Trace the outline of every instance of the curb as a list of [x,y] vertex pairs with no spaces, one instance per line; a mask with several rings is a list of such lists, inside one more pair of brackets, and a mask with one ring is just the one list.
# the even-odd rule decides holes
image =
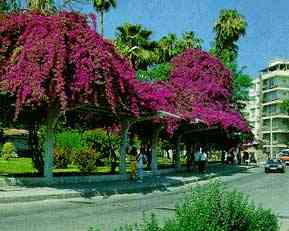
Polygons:
[[[81,198],[79,197],[85,198],[89,198],[98,196],[102,196],[106,194],[116,195],[117,194],[132,193],[136,193],[147,192],[153,190],[162,189],[170,187],[174,187],[183,186],[193,183],[206,180],[216,178],[221,176],[217,173],[213,174],[209,174],[202,177],[195,177],[191,179],[180,182],[155,183],[148,185],[134,185],[131,187],[123,188],[107,189],[109,190],[89,189],[85,190],[82,192],[64,192],[48,194],[34,195],[21,196],[9,197],[4,197],[0,198],[0,204],[4,204],[22,202],[31,202],[47,200],[58,199]],[[226,174],[231,173],[238,173],[243,171],[235,169],[231,169],[221,172]],[[250,169],[252,168],[247,168]]]

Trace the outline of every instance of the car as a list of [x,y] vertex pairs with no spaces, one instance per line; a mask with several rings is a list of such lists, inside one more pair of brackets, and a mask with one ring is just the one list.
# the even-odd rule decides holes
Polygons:
[[281,160],[277,159],[273,159],[266,161],[265,166],[265,173],[274,172],[278,172],[285,173],[285,165]]
[[281,150],[278,154],[279,159],[285,163],[287,165],[289,165],[289,150],[287,149],[283,149],[285,150]]

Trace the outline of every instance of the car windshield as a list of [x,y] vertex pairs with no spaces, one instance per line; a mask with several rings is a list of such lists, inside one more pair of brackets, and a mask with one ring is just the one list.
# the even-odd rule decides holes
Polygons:
[[281,161],[277,159],[272,159],[274,160],[268,160],[267,162],[268,164],[272,164],[281,163]]

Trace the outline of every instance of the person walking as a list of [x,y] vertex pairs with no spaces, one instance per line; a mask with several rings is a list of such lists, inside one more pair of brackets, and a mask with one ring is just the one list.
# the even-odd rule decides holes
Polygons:
[[136,168],[137,162],[136,164],[137,160],[136,162],[137,154],[137,149],[136,147],[132,147],[131,151],[130,152],[130,161],[131,175],[131,179],[134,180],[136,179]]
[[201,151],[200,153],[199,162],[199,172],[201,173],[205,173],[206,167],[207,157],[207,153],[206,155],[205,151]]
[[137,159],[137,182],[142,183],[143,181],[143,174],[144,162],[148,161],[147,160],[144,152],[145,151],[142,147],[140,150],[139,156],[138,154],[136,161]]
[[201,161],[203,161],[203,173],[207,172],[208,166],[208,156],[207,152],[208,154],[207,150],[204,150],[202,153],[201,157]]
[[200,174],[202,171],[202,163],[201,159],[202,153],[202,148],[197,145],[196,147],[196,151],[194,155],[194,157],[196,164],[198,166],[198,170]]

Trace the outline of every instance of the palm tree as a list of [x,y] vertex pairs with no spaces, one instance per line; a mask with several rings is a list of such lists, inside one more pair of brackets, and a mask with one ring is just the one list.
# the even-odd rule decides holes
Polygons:
[[105,34],[104,33],[104,13],[109,11],[111,7],[115,8],[116,6],[116,0],[89,0],[93,5],[96,11],[100,13],[100,19],[101,31],[101,35]]
[[158,44],[159,62],[162,63],[169,62],[171,58],[175,55],[176,52],[175,51],[177,41],[177,37],[176,34],[172,33],[169,33],[169,34],[165,36],[160,39]]
[[221,10],[220,15],[214,26],[214,32],[216,33],[215,38],[215,44],[214,53],[218,56],[222,58],[222,53],[227,53],[226,55],[228,58],[228,51],[230,54],[229,61],[233,61],[237,56],[238,47],[235,43],[240,37],[245,35],[247,23],[244,17],[236,10],[229,9]]
[[130,60],[133,66],[137,69],[146,69],[149,65],[154,63],[158,60],[156,49],[157,43],[153,41],[150,41],[150,37],[152,33],[151,31],[147,30],[138,24],[135,25],[127,23],[117,28],[116,41],[116,45],[120,52]]
[[55,11],[56,9],[55,5],[54,0],[27,0],[27,8],[31,10],[35,10],[47,12]]
[[225,65],[230,69],[233,75],[233,79],[232,100],[235,105],[236,109],[242,110],[245,106],[244,102],[249,99],[248,91],[252,81],[249,75],[244,74],[242,69],[240,70],[237,63],[238,47],[236,43],[241,37],[245,35],[247,23],[244,17],[236,10],[226,9],[221,11],[219,17],[216,22],[214,26],[215,38],[215,43],[211,51],[215,55],[220,58]]
[[181,51],[179,52],[183,52],[185,49],[190,48],[201,48],[202,40],[196,36],[196,35],[193,31],[189,31],[184,33],[183,33],[182,37],[177,44],[177,49]]
[[20,9],[20,1],[16,0],[1,0],[0,3],[0,11],[1,13],[5,13],[18,10]]
[[168,62],[175,56],[183,52],[185,49],[190,48],[201,48],[201,46],[202,40],[197,37],[194,32],[190,31],[191,32],[186,32],[181,36],[183,37],[179,38],[178,39],[176,35],[171,33],[165,36],[160,39],[158,44],[159,60],[160,63]]

